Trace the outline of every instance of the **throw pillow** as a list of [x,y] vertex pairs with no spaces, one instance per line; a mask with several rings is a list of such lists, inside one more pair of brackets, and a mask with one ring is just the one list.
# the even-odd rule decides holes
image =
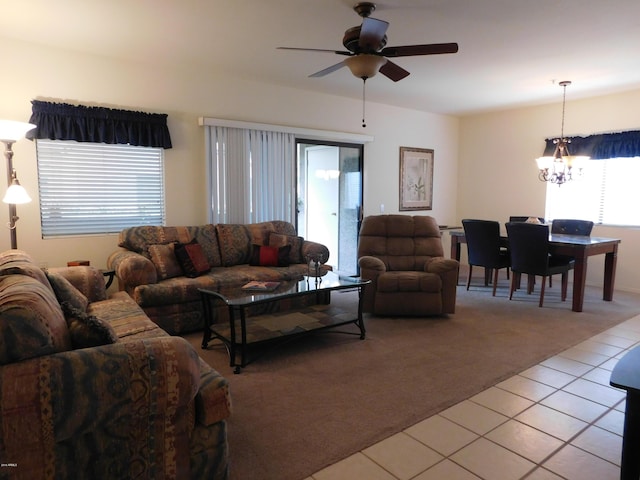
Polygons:
[[280,247],[290,245],[289,262],[292,263],[305,263],[302,257],[302,245],[304,240],[303,237],[273,233],[271,233],[269,239],[269,245],[271,246]]
[[274,266],[285,267],[289,266],[289,258],[291,247],[290,245],[279,247],[252,245],[252,253],[249,264],[252,266]]
[[86,296],[72,285],[65,277],[57,273],[47,272],[46,275],[59,303],[67,302],[73,306],[76,309],[85,313],[89,302]]
[[187,244],[177,244],[175,247],[175,255],[185,275],[192,278],[197,277],[210,271],[211,268],[204,253],[201,245],[194,240]]
[[118,339],[116,332],[110,324],[94,316],[73,307],[71,303],[62,301],[61,305],[66,318],[71,338],[71,342],[74,349],[86,348],[116,343]]
[[152,245],[148,247],[148,250],[150,258],[156,268],[159,279],[162,280],[184,275],[181,266],[176,257],[175,250],[175,243],[169,243],[165,244]]

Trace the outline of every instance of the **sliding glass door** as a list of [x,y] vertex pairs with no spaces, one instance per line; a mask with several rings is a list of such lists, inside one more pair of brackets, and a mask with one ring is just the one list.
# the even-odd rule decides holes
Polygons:
[[299,234],[306,239],[319,242],[327,246],[330,252],[329,264],[335,269],[347,274],[357,274],[357,244],[362,208],[362,173],[363,145],[335,143],[306,140],[297,140],[297,226]]

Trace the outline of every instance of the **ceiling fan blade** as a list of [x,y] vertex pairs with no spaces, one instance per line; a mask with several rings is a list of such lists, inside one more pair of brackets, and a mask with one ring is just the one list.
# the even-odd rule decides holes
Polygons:
[[398,65],[388,60],[379,70],[379,72],[395,82],[396,82],[408,76],[410,73]]
[[359,46],[362,51],[378,51],[383,42],[389,23],[385,21],[367,17],[363,19],[360,32],[359,41]]
[[345,65],[344,61],[343,61],[336,64],[326,68],[311,75],[308,76],[311,77],[316,78],[318,77],[322,77],[331,73],[345,66]]
[[348,56],[352,55],[352,53],[348,51],[339,51],[327,49],[304,48],[292,47],[277,47],[277,49],[289,50],[300,51],[309,51],[320,52],[333,53],[335,54]]
[[404,46],[386,47],[380,53],[387,57],[415,56],[422,55],[449,54],[458,52],[458,43],[441,43],[439,44],[411,45]]

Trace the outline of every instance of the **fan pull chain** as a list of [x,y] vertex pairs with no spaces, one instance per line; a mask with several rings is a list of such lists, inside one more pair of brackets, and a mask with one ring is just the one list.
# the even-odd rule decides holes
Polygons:
[[363,81],[362,98],[363,105],[362,108],[362,127],[366,129],[365,116],[365,93],[366,77],[363,77]]

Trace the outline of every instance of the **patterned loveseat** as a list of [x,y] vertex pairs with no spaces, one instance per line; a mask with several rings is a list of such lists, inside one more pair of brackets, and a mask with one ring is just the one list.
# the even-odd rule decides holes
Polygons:
[[23,251],[11,250],[0,254],[0,458],[2,479],[86,478],[97,479],[153,478],[176,479],[228,479],[228,455],[225,419],[231,414],[227,380],[200,359],[187,340],[168,335],[152,322],[125,292],[117,292],[107,299],[103,274],[93,267],[65,267],[42,271]]
[[[120,289],[126,291],[153,321],[170,334],[176,334],[203,329],[203,311],[199,288],[213,289],[229,285],[242,285],[251,280],[266,281],[284,281],[297,279],[307,272],[306,259],[311,255],[322,258],[323,263],[329,259],[329,252],[325,245],[305,240],[297,234],[295,228],[289,221],[270,221],[252,224],[208,224],[200,226],[180,226],[176,227],[148,226],[133,227],[121,231],[119,238],[119,249],[111,254],[107,261],[108,267],[116,272]],[[179,248],[196,243],[203,256],[201,268],[194,272],[190,268],[185,272],[184,264],[179,261]],[[278,249],[279,258],[276,266],[260,260],[259,253]]]

